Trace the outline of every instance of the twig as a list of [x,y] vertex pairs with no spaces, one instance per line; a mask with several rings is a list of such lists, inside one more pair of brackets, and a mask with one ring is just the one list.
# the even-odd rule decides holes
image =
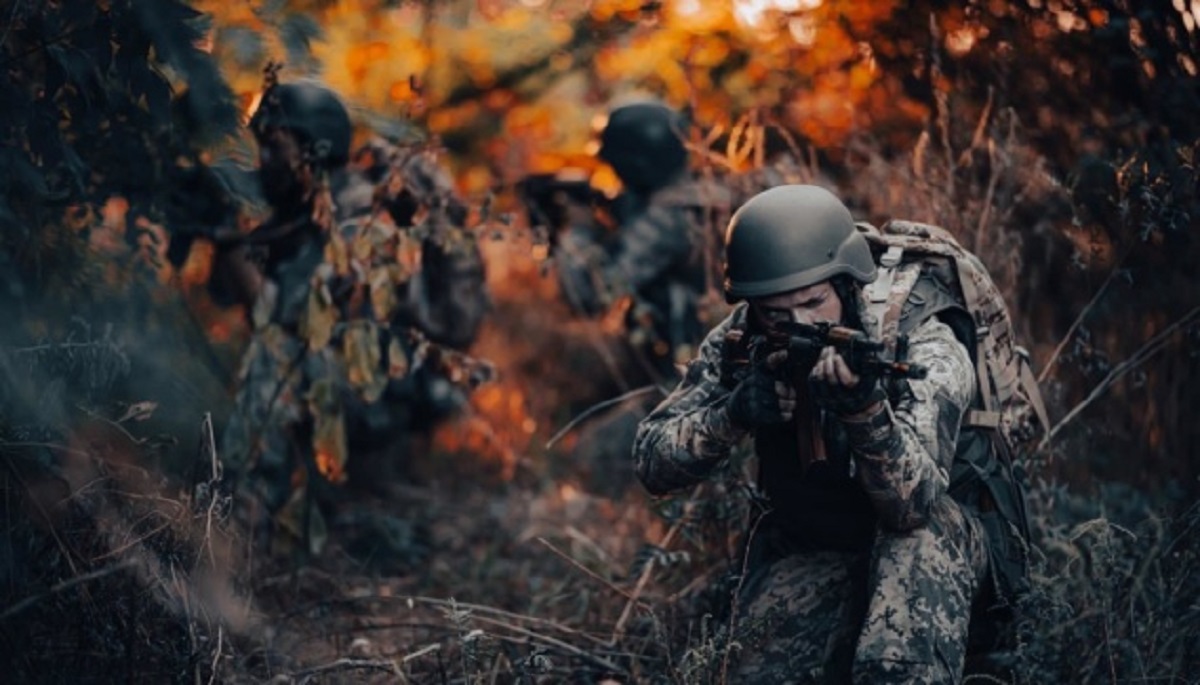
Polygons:
[[404,664],[433,652],[438,651],[441,647],[440,643],[432,643],[416,651],[406,655],[400,659],[400,662]]
[[[171,525],[171,521],[168,520],[141,536],[135,537],[119,547],[111,550],[92,559],[93,562],[101,560],[110,557],[114,557],[119,555],[131,548],[143,543],[152,538],[160,532],[166,529]],[[150,517],[146,516],[141,520],[145,520]]]
[[[631,598],[626,604],[619,618],[609,642],[610,646],[615,646],[623,634],[625,624],[628,620],[634,606],[640,597],[652,574],[655,560],[652,556],[646,564],[636,584]],[[671,544],[681,529],[694,502],[704,486],[703,483],[696,486],[691,493],[683,513],[673,524],[657,545],[659,548],[664,548]]]
[[[73,573],[78,573],[78,569],[74,560],[72,551],[66,544],[58,533],[56,526],[52,524],[53,519],[38,496],[29,499],[47,524],[48,530]],[[2,459],[0,462],[6,466],[26,493],[32,492],[29,485],[22,476],[11,459]],[[39,443],[13,443],[0,441],[0,447],[9,446],[55,446],[50,444],[43,445]],[[82,452],[84,457],[90,456],[86,452]],[[0,616],[1,622],[7,613]],[[59,480],[66,483],[65,479],[60,477]],[[71,452],[77,452],[68,448],[64,448]]]
[[765,517],[765,512],[757,517],[746,540],[743,555],[741,570],[737,584],[733,591],[731,602],[729,624],[729,640],[725,646],[723,651],[721,673],[721,682],[728,683],[728,670],[730,655],[734,641],[734,632],[738,615],[739,600],[746,580],[749,563],[751,547],[760,524]]
[[1073,408],[1048,432],[1039,445],[1038,450],[1044,450],[1067,423],[1075,418],[1119,379],[1145,362],[1164,347],[1173,334],[1189,325],[1200,316],[1200,307],[1195,307],[1183,317],[1151,338],[1128,359],[1114,367],[1097,385],[1086,398]]
[[545,449],[549,449],[576,426],[590,417],[603,410],[632,398],[654,392],[663,392],[656,383],[629,391],[613,398],[598,403],[583,411],[556,433],[545,445]]
[[46,592],[41,594],[28,597],[13,605],[0,614],[0,622],[26,609],[37,602],[50,596],[67,590],[79,585],[107,576],[134,566],[133,560],[127,560],[101,569],[66,580],[55,585]]
[[218,485],[221,478],[221,465],[216,448],[211,412],[205,412],[202,424],[203,437],[207,442],[209,448],[210,468],[210,477],[208,491],[209,502],[206,513],[205,530],[203,545],[207,550],[213,570],[218,567],[212,542],[212,531],[215,509],[220,498]]
[[[454,606],[463,609],[469,610],[475,614],[474,620],[501,625],[508,625],[478,614],[482,613],[495,615],[530,623],[544,625],[568,634],[577,635],[594,641],[600,644],[607,644],[601,639],[579,630],[561,624],[551,620],[517,613],[484,605],[474,604],[458,601],[453,601]],[[440,607],[446,607],[451,606],[451,601],[431,597],[419,596],[409,597],[386,597],[354,598],[341,601],[402,601],[425,604]]]
[[623,569],[615,563],[609,554],[593,540],[572,525],[567,525],[564,530],[568,537],[584,545],[594,553],[599,561],[603,561],[614,575],[619,575]]
[[[492,622],[530,639],[556,647],[618,674],[627,675],[627,670],[610,661],[556,638],[541,634],[520,626]],[[510,640],[514,638],[501,635],[494,636]]]
[[216,679],[218,670],[218,666],[222,651],[223,641],[223,627],[218,625],[218,637],[216,649],[214,653],[208,685],[213,685]]
[[390,660],[369,660],[344,658],[330,663],[302,670],[291,674],[291,678],[296,679],[302,684],[310,681],[313,676],[338,671],[363,669],[384,671],[397,676],[403,677],[395,662]]
[[1037,378],[1039,384],[1045,381],[1050,371],[1061,355],[1067,344],[1073,337],[1075,333],[1090,312],[1097,304],[1109,286],[1114,281],[1117,274],[1121,272],[1121,266],[1129,252],[1128,250],[1117,263],[1100,287],[1080,312],[1062,339],[1056,347],[1051,356]]
[[128,440],[135,445],[141,445],[145,444],[146,438],[134,438],[132,433],[128,432],[125,426],[121,426],[118,422],[114,421],[107,416],[102,416],[87,408],[82,405],[76,404],[76,408],[92,418],[114,428]]
[[626,591],[616,586],[610,582],[584,566],[579,562],[556,547],[550,542],[543,537],[538,536],[537,541],[545,546],[556,555],[563,559],[587,576],[600,583],[605,587],[613,592],[622,596],[632,601],[639,601]]

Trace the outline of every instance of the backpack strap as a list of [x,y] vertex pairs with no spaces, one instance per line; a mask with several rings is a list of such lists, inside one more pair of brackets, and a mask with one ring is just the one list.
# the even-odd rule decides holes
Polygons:
[[891,244],[885,250],[879,261],[879,272],[875,281],[867,287],[867,300],[873,304],[880,304],[886,302],[891,297],[893,283],[896,271],[903,258],[904,250],[901,245]]
[[1017,351],[1019,359],[1019,388],[1032,407],[1043,431],[1049,431],[1051,428],[1045,403],[1036,378],[1033,373],[1028,353],[1024,348],[1018,346]]
[[968,273],[962,260],[956,260],[958,265],[958,275],[961,289],[968,305],[967,310],[973,314],[976,326],[975,335],[975,350],[978,390],[981,408],[969,410],[964,420],[965,426],[994,429],[1000,426],[1000,415],[996,401],[991,372],[992,360],[985,343],[986,336],[990,334],[990,328],[986,324],[978,308],[971,307],[969,303],[980,302],[980,293],[972,275]]

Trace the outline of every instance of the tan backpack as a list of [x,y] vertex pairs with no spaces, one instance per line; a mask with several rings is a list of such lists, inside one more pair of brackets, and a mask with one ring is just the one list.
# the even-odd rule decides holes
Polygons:
[[893,220],[878,229],[866,224],[859,224],[879,264],[879,277],[865,288],[868,310],[880,329],[873,333],[894,351],[897,341],[933,315],[949,325],[970,354],[976,370],[977,390],[973,404],[964,419],[950,476],[949,494],[980,517],[987,531],[996,592],[995,604],[1006,607],[1029,588],[1029,528],[1026,510],[1023,466],[1036,440],[1049,428],[1044,404],[1026,352],[1016,344],[1012,324],[1002,296],[981,261],[966,249],[945,229],[920,223]]

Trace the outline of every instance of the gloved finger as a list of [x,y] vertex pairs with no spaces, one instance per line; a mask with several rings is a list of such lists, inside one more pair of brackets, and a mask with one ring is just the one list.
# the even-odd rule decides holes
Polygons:
[[829,357],[824,350],[815,365],[810,377],[811,381],[824,384],[828,384],[834,382],[834,377]]
[[796,397],[796,391],[794,386],[790,383],[782,381],[775,381],[774,388],[777,397],[781,399],[789,399],[794,400]]
[[771,370],[775,370],[781,367],[786,361],[788,354],[786,350],[778,350],[768,354],[765,360],[766,367]]
[[833,356],[830,361],[832,374],[840,385],[851,388],[857,386],[861,378],[851,370],[843,357],[839,354]]

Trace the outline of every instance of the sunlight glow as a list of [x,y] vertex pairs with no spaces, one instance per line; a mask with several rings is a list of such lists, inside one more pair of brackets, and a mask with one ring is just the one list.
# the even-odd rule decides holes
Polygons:
[[970,27],[963,27],[949,33],[945,38],[946,48],[952,55],[960,57],[968,53],[974,47],[976,40],[976,35]]
[[792,17],[788,23],[788,29],[794,41],[799,45],[803,47],[810,47],[815,43],[817,35],[817,27],[815,19],[810,15]]
[[767,14],[772,11],[787,13],[814,9],[820,6],[824,0],[734,0],[734,15],[738,22],[750,28],[759,28]]

